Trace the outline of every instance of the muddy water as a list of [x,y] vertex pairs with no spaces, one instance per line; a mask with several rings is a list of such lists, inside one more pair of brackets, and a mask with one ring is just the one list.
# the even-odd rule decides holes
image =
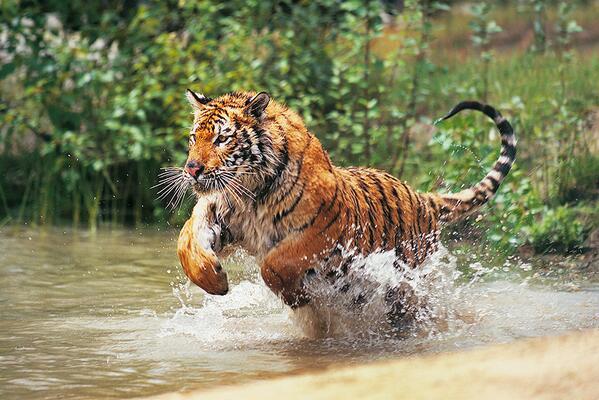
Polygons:
[[[458,299],[451,307],[460,318],[453,318],[447,329],[401,340],[394,336],[356,335],[348,324],[335,338],[312,339],[305,336],[305,316],[292,315],[261,283],[253,259],[237,254],[225,264],[233,286],[226,297],[204,296],[200,290],[185,283],[175,256],[176,231],[162,232],[155,230],[101,232],[94,236],[78,231],[47,230],[42,232],[30,229],[5,227],[0,229],[0,399],[89,398],[122,398],[235,383],[271,376],[321,368],[331,365],[349,365],[382,358],[399,357],[416,353],[450,351],[525,337],[557,334],[568,330],[599,327],[599,292],[597,286],[574,282],[575,291],[528,284],[520,278],[502,279],[487,283],[457,279],[448,298]],[[485,265],[475,265],[473,269],[481,271],[485,272]],[[319,311],[321,317],[329,305],[324,304]],[[376,272],[377,265],[369,265],[370,272]],[[442,267],[452,269],[451,260]]]

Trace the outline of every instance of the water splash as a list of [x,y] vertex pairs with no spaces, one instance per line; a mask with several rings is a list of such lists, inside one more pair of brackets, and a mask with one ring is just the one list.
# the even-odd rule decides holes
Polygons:
[[[442,246],[438,251],[429,257],[419,268],[413,269],[405,265],[396,266],[396,257],[393,251],[379,252],[363,257],[350,252],[345,252],[344,256],[353,256],[354,260],[347,273],[332,284],[324,274],[315,274],[306,281],[306,288],[312,299],[309,305],[294,311],[293,320],[309,337],[359,337],[368,338],[385,337],[435,335],[447,330],[450,324],[463,323],[462,315],[457,312],[456,305],[463,303],[463,292],[455,283],[461,274],[456,270],[456,259]],[[393,320],[394,315],[398,313],[407,317],[401,321]]]
[[402,330],[402,335],[422,336],[442,334],[452,326],[464,323],[464,309],[457,311],[456,304],[463,304],[464,293],[455,283],[460,276],[456,268],[456,259],[443,246],[419,268],[394,268],[395,252],[378,252],[363,258],[346,251],[345,257],[353,256],[353,263],[346,275],[331,283],[324,274],[315,274],[305,281],[305,286],[312,300],[309,305],[293,310],[285,306],[265,285],[259,276],[255,260],[243,253],[238,252],[228,261],[245,269],[247,278],[232,286],[230,293],[225,296],[204,296],[199,306],[194,306],[193,295],[189,282],[173,286],[173,293],[182,305],[164,325],[161,331],[161,336],[178,335],[188,335],[203,343],[214,345],[253,341],[281,340],[302,336],[313,338],[331,337],[338,338],[381,338],[398,336],[397,326],[389,324],[390,309],[398,304],[390,300],[390,294],[404,293],[401,301],[411,302],[414,321],[409,330]]
[[185,335],[193,337],[197,342],[212,346],[235,347],[235,343],[259,343],[299,337],[300,333],[290,320],[288,308],[269,290],[259,277],[255,260],[243,252],[238,251],[227,260],[227,264],[235,264],[245,269],[244,274],[247,278],[232,286],[229,293],[224,296],[203,295],[199,305],[193,305],[194,289],[188,280],[178,285],[173,285],[173,295],[179,300],[181,307],[162,326],[160,336]]
[[160,336],[167,336],[175,334],[189,335],[201,342],[213,346],[221,344],[228,347],[235,343],[283,339],[294,333],[288,317],[288,313],[281,301],[272,294],[264,285],[254,282],[242,281],[231,289],[230,293],[225,296],[206,296],[199,307],[184,305],[163,325]]
[[[439,250],[433,254],[417,269],[394,267],[395,257],[394,252],[378,252],[363,258],[350,251],[344,251],[344,256],[353,258],[353,262],[346,275],[332,282],[322,273],[313,274],[305,282],[305,287],[312,300],[308,305],[295,310],[288,308],[268,289],[259,276],[256,261],[243,253],[237,253],[229,260],[249,272],[226,296],[205,296],[199,306],[191,306],[193,294],[188,283],[173,289],[182,306],[162,327],[161,335],[188,335],[203,343],[213,345],[286,340],[300,337],[315,338],[357,339],[362,344],[380,339],[421,338],[441,340],[453,337],[491,338],[495,335],[509,337],[511,332],[529,332],[533,335],[542,334],[544,329],[557,330],[550,322],[568,320],[556,292],[529,288],[526,279],[517,283],[485,283],[485,278],[503,270],[498,266],[486,267],[480,262],[470,263],[468,280],[458,271],[456,258],[444,247],[440,246]],[[411,308],[410,323],[398,330],[397,324],[389,324],[389,316],[395,305],[388,300],[390,294],[399,296]],[[588,326],[595,326],[599,315],[593,308],[599,309],[599,299],[590,303],[581,303],[581,314],[571,317],[573,328],[583,320],[588,321]],[[564,301],[573,307],[577,299],[571,294],[563,293]],[[520,269],[531,269],[527,264]],[[527,328],[517,328],[528,323]]]

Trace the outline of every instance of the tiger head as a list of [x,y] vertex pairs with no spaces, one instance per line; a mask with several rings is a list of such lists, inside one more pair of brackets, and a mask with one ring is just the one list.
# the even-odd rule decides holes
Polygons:
[[184,167],[184,174],[196,193],[200,194],[215,191],[229,192],[234,197],[242,197],[255,190],[259,181],[258,177],[271,168],[276,160],[270,135],[264,128],[267,110],[271,97],[266,93],[232,93],[213,99],[204,96],[188,89],[186,95],[194,111],[194,121],[189,136],[189,146],[188,157]]

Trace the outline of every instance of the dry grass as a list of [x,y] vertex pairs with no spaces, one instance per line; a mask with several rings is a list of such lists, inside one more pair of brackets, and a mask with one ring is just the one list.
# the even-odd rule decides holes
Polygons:
[[[468,4],[460,7],[452,7],[450,12],[441,14],[433,20],[433,39],[430,52],[433,58],[440,60],[453,59],[457,60],[476,53],[471,41],[471,31],[469,24],[472,18]],[[531,47],[534,39],[533,28],[533,15],[529,9],[520,10],[512,5],[507,7],[500,7],[491,11],[489,18],[496,21],[503,31],[495,35],[491,43],[491,48],[500,53],[523,52]],[[599,26],[596,22],[599,18],[599,2],[596,1],[574,9],[571,16],[584,30],[572,36],[571,46],[583,53],[592,53],[599,48]],[[395,26],[385,27],[383,36],[375,40],[374,49],[379,55],[393,55],[406,39],[415,34],[405,29],[405,25],[399,17]],[[547,12],[546,21],[547,38],[550,43],[555,43],[556,37],[557,7],[550,7]]]

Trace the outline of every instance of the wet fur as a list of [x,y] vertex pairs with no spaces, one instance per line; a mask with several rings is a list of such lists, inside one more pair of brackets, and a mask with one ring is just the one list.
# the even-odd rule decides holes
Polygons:
[[[461,102],[445,119],[464,109],[476,109],[490,116],[500,128],[502,142],[501,156],[487,176],[475,186],[455,194],[418,193],[402,181],[383,171],[367,168],[342,168],[334,166],[319,140],[307,130],[299,116],[285,106],[274,101],[265,93],[231,93],[213,100],[189,91],[188,97],[194,109],[194,123],[192,127],[188,161],[196,161],[205,166],[205,174],[193,184],[198,200],[191,217],[182,229],[178,246],[178,255],[188,277],[209,293],[224,294],[228,291],[227,277],[218,260],[231,245],[240,246],[257,258],[265,284],[291,307],[299,307],[311,301],[303,286],[304,278],[311,274],[320,274],[333,282],[351,269],[352,259],[343,252],[350,248],[362,255],[391,250],[396,254],[396,268],[417,268],[438,246],[440,228],[471,212],[490,199],[508,172],[515,158],[515,140],[510,124],[492,107],[473,102]],[[396,306],[391,319],[402,320],[409,297],[403,287],[388,293],[389,303]]]

